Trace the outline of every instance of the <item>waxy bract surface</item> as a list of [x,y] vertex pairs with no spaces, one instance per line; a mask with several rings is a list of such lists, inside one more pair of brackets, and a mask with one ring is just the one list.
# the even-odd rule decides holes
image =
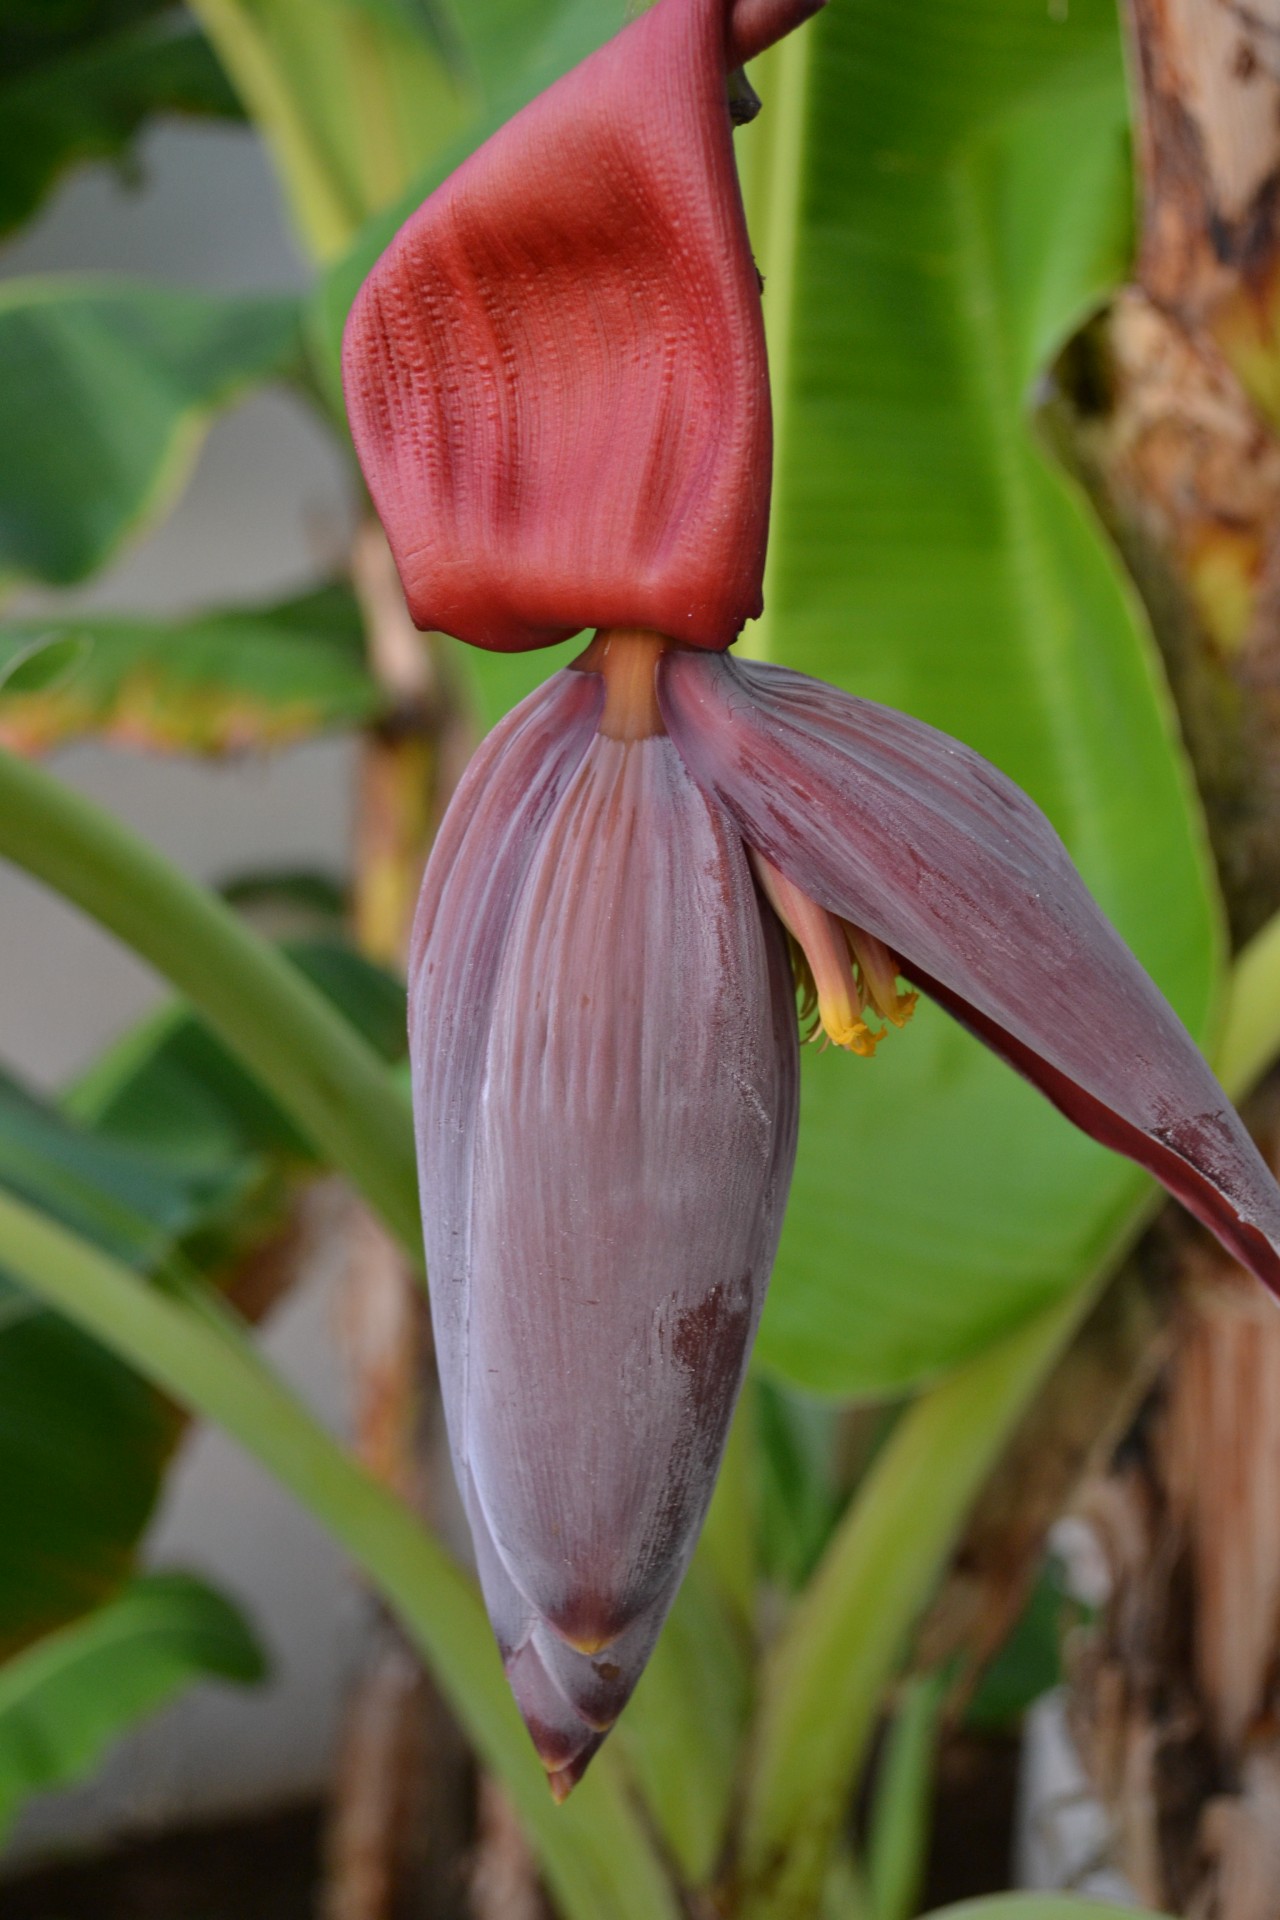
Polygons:
[[600,679],[572,671],[555,677],[490,738],[461,786],[430,867],[415,936],[410,988],[427,1248],[449,1433],[474,1524],[486,1542],[480,1569],[513,1681],[548,1764],[567,1766],[593,1730],[610,1724],[631,1690],[681,1578],[704,1515],[774,1259],[794,1153],[797,1083],[794,995],[780,927],[758,898],[742,843],[730,819],[695,787],[669,738],[621,741],[594,734]]
[[550,644],[588,626],[643,625],[700,646],[723,649],[760,610],[771,468],[769,397],[760,296],[735,175],[725,73],[815,10],[818,0],[760,0],[731,9],[721,0],[663,0],[535,101],[474,155],[408,221],[366,282],[347,323],[343,377],[353,436],[416,622],[485,647],[514,650]]

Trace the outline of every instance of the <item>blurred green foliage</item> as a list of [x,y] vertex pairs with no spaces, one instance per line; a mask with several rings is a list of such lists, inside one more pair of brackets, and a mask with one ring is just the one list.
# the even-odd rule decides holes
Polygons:
[[0,170],[0,237],[15,230],[36,212],[48,193],[68,170],[87,161],[107,159],[127,168],[133,165],[135,142],[159,113],[178,113],[234,120],[243,117],[239,100],[199,29],[184,8],[168,0],[4,0],[0,8],[0,121],[5,129],[5,158]]

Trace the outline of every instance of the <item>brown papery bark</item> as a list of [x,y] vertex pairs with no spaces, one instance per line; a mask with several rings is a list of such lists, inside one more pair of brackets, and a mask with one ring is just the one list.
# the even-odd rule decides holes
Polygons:
[[1280,7],[1275,0],[1131,0],[1128,18],[1138,99],[1142,226],[1136,286],[1118,302],[1101,337],[1109,404],[1100,431],[1084,437],[1119,537],[1151,608],[1197,768],[1235,933],[1246,938],[1280,901],[1280,441]]
[[1184,1251],[1182,1295],[1172,1322],[1173,1352],[1138,1424],[1108,1470],[1089,1483],[1079,1502],[1103,1547],[1113,1587],[1095,1631],[1077,1648],[1070,1711],[1085,1763],[1114,1817],[1114,1856],[1144,1902],[1163,1910],[1216,1920],[1274,1920],[1280,1898],[1280,1728],[1275,1713],[1280,1617],[1280,1314],[1255,1285],[1205,1244]]
[[1254,401],[1274,422],[1280,415],[1280,361],[1277,357],[1277,299],[1276,201],[1280,188],[1280,9],[1275,0],[1129,0],[1128,18],[1139,97],[1142,233],[1137,279],[1147,295],[1189,335],[1216,343]]

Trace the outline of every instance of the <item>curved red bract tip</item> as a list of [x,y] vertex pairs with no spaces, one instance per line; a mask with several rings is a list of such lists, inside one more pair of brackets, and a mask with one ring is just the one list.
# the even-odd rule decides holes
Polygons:
[[593,626],[643,626],[703,648],[724,649],[760,609],[771,469],[770,406],[759,285],[748,242],[731,145],[725,71],[818,9],[816,0],[663,0],[537,99],[475,153],[408,221],[363,286],[347,324],[343,374],[353,437],[416,623],[491,649],[523,651]]

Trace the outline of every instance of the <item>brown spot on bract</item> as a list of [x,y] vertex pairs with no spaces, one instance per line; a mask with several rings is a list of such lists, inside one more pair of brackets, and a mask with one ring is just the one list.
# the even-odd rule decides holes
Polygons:
[[677,1363],[687,1370],[698,1410],[698,1424],[703,1433],[716,1432],[727,1422],[741,1374],[744,1353],[750,1331],[752,1293],[749,1273],[731,1286],[717,1282],[698,1303],[676,1314],[671,1335],[671,1352]]
[[1252,48],[1247,42],[1242,40],[1237,46],[1232,63],[1232,70],[1236,78],[1244,82],[1251,80],[1258,70],[1258,59]]

